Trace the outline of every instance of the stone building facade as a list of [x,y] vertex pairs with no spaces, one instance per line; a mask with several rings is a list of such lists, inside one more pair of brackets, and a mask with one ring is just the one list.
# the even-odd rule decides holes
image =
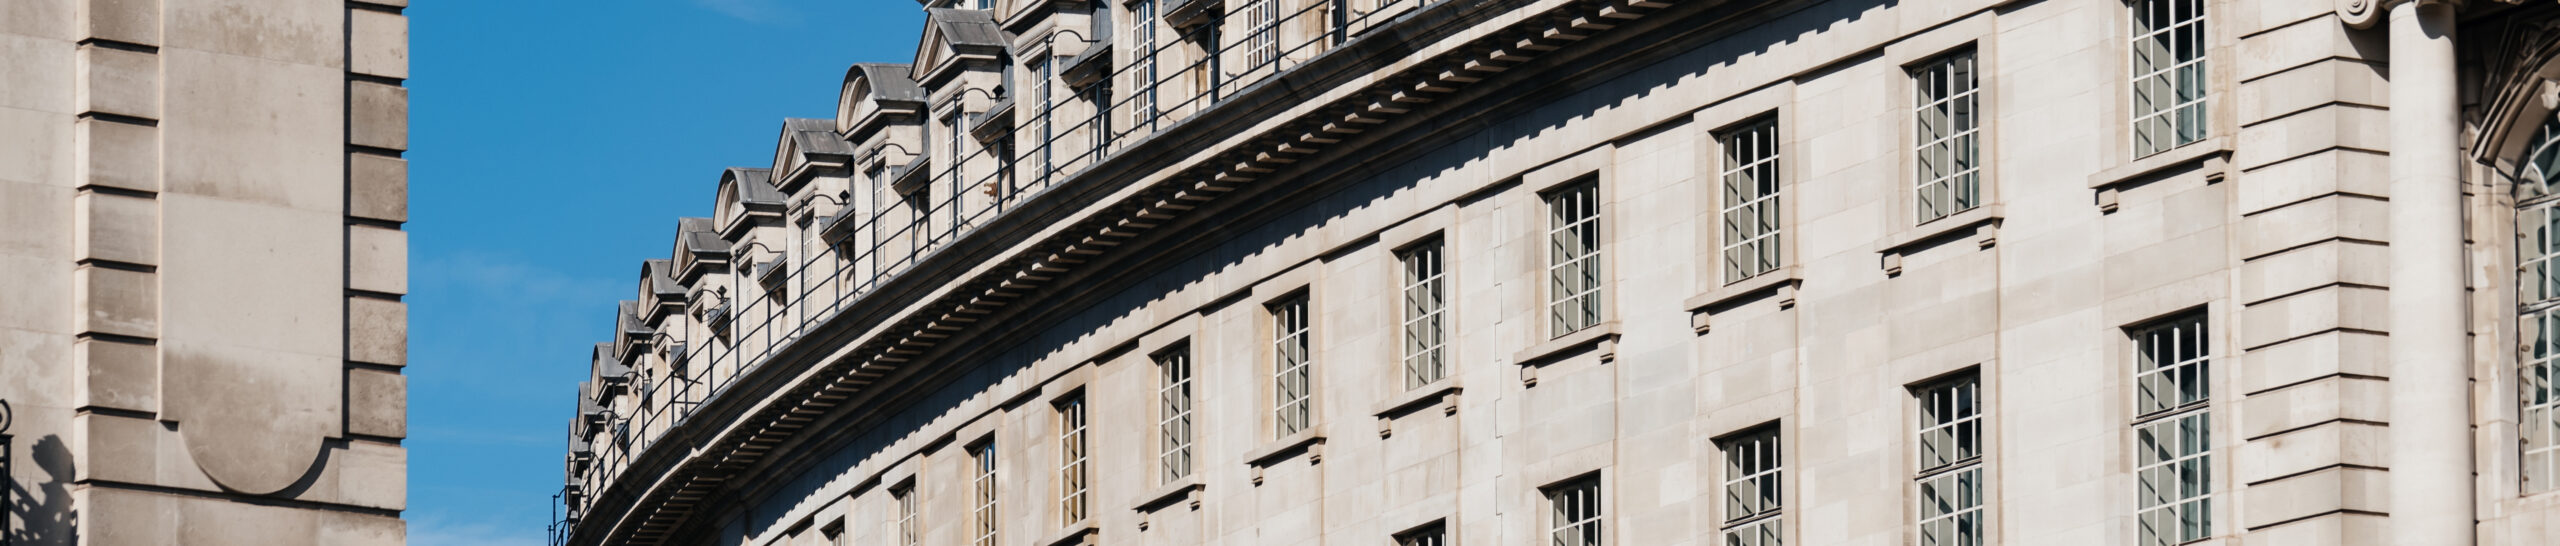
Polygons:
[[0,3],[0,280],[0,396],[14,411],[6,468],[6,545],[395,545],[404,543],[406,281],[408,24],[405,0],[9,0]]
[[771,166],[721,171],[711,217],[677,220],[669,257],[640,264],[609,341],[593,346],[566,458],[564,543],[792,546],[1875,544],[2560,544],[2560,386],[2552,173],[2560,164],[2560,6],[2549,2],[2260,0],[932,0],[913,63],[853,65],[835,119],[785,120]]

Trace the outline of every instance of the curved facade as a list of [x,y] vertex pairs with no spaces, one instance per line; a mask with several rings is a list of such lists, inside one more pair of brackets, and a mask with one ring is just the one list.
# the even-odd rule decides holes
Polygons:
[[851,66],[834,120],[785,120],[771,167],[722,170],[711,217],[678,219],[668,259],[644,261],[571,419],[562,541],[577,544],[980,546],[1612,544],[2547,544],[2560,539],[2558,350],[2547,181],[2559,162],[2557,5],[2182,0],[1953,2],[1610,0],[993,0],[931,6],[913,63]]

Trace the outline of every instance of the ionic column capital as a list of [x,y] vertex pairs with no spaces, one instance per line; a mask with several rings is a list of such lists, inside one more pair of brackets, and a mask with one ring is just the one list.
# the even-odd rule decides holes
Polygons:
[[2337,13],[2343,23],[2352,28],[2361,29],[2373,28],[2388,19],[2389,10],[2401,4],[2441,5],[2458,9],[2463,0],[2337,0]]

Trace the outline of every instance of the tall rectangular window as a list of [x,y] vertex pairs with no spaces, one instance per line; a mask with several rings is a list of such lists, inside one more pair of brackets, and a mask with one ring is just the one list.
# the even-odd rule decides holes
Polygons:
[[2560,120],[2547,120],[2528,141],[2521,170],[2513,186],[2516,238],[2518,338],[2521,342],[2518,373],[2519,433],[2521,452],[2521,491],[2530,495],[2560,487]]
[[1157,355],[1155,359],[1159,374],[1160,403],[1159,444],[1162,479],[1166,484],[1191,475],[1192,469],[1193,427],[1192,372],[1188,346],[1181,346]]
[[2205,52],[2207,41],[2203,0],[2135,0],[2132,6],[2130,55],[2132,96],[2133,157],[2144,157],[2203,139],[2208,131],[2207,97],[2209,73]]
[[1257,0],[1244,8],[1244,21],[1248,29],[1244,46],[1248,68],[1259,67],[1276,61],[1278,54],[1277,44],[1279,0]]
[[1273,337],[1275,427],[1277,436],[1285,436],[1305,430],[1312,424],[1312,367],[1308,297],[1300,294],[1270,307]]
[[1157,69],[1158,65],[1155,14],[1155,0],[1137,0],[1131,4],[1133,54],[1136,64],[1131,74],[1137,93],[1133,110],[1133,121],[1137,124],[1147,123],[1153,119],[1156,113],[1158,78]]
[[2138,497],[2137,546],[2159,546],[2181,544],[2206,538],[2213,534],[2211,493],[2213,485],[2210,450],[2212,441],[2209,410],[2211,357],[2206,318],[2199,312],[2174,318],[2133,332],[2137,363],[2133,379],[2136,386],[2136,466]]
[[1103,78],[1088,87],[1087,98],[1094,108],[1094,113],[1091,120],[1091,150],[1087,160],[1092,162],[1102,158],[1113,135],[1110,112],[1114,105],[1110,83],[1110,78]]
[[1922,386],[1916,393],[1920,408],[1917,477],[1921,545],[1934,546],[1978,546],[1985,543],[1984,476],[1982,469],[1982,437],[1979,377],[1972,373]]
[[1777,121],[1773,118],[1748,124],[1717,136],[1723,151],[1722,186],[1722,254],[1725,283],[1740,282],[1782,266],[1780,253],[1781,221],[1778,133]]
[[1915,111],[1916,143],[1916,223],[1926,223],[1955,213],[1973,209],[1981,204],[1979,140],[1979,95],[1976,52],[1967,51],[1945,56],[1920,65],[1911,72],[1917,92]]
[[1600,287],[1604,272],[1600,257],[1601,231],[1597,179],[1589,179],[1546,194],[1544,198],[1548,214],[1548,305],[1551,317],[1550,337],[1559,337],[1599,324],[1602,315],[1603,295]]
[[1604,546],[1602,490],[1598,476],[1592,476],[1548,489],[1546,494],[1550,510],[1551,546]]
[[916,489],[910,484],[904,487],[895,489],[891,492],[898,511],[898,518],[896,522],[897,538],[901,546],[918,546],[920,542],[919,504]]
[[998,495],[997,456],[994,442],[990,441],[976,445],[971,450],[973,473],[973,546],[995,546],[997,542],[997,532],[999,525],[996,512]]
[[1432,240],[1406,249],[1399,256],[1402,271],[1404,363],[1405,388],[1413,389],[1438,381],[1446,375],[1444,325],[1446,306],[1442,240]]
[[1774,425],[1726,439],[1720,442],[1725,461],[1722,535],[1726,546],[1780,546],[1783,539],[1781,526],[1783,501],[1781,493],[1782,455],[1779,432]]
[[1058,402],[1056,408],[1058,417],[1060,466],[1059,470],[1061,526],[1081,521],[1088,517],[1088,476],[1087,425],[1083,393],[1076,393]]

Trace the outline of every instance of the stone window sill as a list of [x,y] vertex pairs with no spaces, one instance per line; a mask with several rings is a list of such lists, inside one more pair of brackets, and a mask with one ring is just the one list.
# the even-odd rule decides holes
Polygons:
[[1615,345],[1621,334],[1620,322],[1610,321],[1594,325],[1575,332],[1540,343],[1515,353],[1513,362],[1522,367],[1522,379],[1525,385],[1534,386],[1536,382],[1536,371],[1537,365],[1561,358],[1570,353],[1589,348],[1596,350],[1602,362],[1614,361]]
[[1093,544],[1097,542],[1094,538],[1098,531],[1098,527],[1090,517],[1068,525],[1061,529],[1048,535],[1036,544],[1044,546],[1077,546]]
[[1308,429],[1277,439],[1247,453],[1246,462],[1257,470],[1256,482],[1259,483],[1259,469],[1274,465],[1301,452],[1308,453],[1311,465],[1320,462],[1321,450],[1325,437],[1319,433],[1320,427],[1311,425]]
[[2167,171],[2198,164],[2205,173],[2209,184],[2226,178],[2230,169],[2229,161],[2235,150],[2230,137],[2214,137],[2134,160],[2091,175],[2088,180],[2088,187],[2097,193],[2095,200],[2102,212],[2114,212],[2118,207],[2118,195],[2121,189],[2136,181],[2150,178]]
[[1977,236],[1974,242],[1981,248],[1990,248],[1996,244],[1998,226],[2005,217],[2000,204],[1986,204],[1979,207],[1947,216],[1931,222],[1907,228],[1878,242],[1878,252],[1883,255],[1882,264],[1888,277],[1901,273],[1903,256],[1924,246],[1968,231]]
[[1452,377],[1443,379],[1399,394],[1378,404],[1372,415],[1378,418],[1379,432],[1381,438],[1391,436],[1394,419],[1436,405],[1446,414],[1453,415],[1457,412],[1456,400],[1461,390]]
[[1744,280],[1719,287],[1684,300],[1684,308],[1693,313],[1693,329],[1702,334],[1709,330],[1709,316],[1713,310],[1728,308],[1742,302],[1773,294],[1779,298],[1779,305],[1783,308],[1794,306],[1796,288],[1800,286],[1802,278],[1801,269],[1796,266],[1786,266]]
[[1187,501],[1191,509],[1198,509],[1201,497],[1199,493],[1205,489],[1205,485],[1196,472],[1164,485],[1142,497],[1135,510],[1141,512],[1147,512],[1183,501]]

